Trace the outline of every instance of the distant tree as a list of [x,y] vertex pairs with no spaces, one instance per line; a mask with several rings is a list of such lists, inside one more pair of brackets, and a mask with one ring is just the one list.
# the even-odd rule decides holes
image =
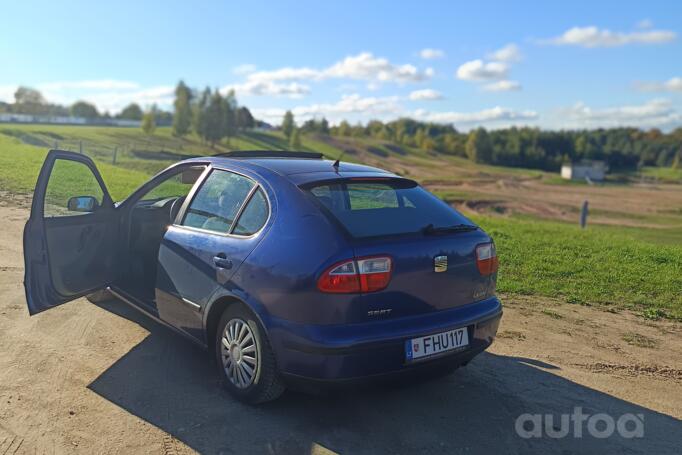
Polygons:
[[51,108],[47,103],[40,92],[34,89],[21,86],[14,93],[15,101],[12,111],[14,112],[37,115],[44,114],[50,114]]
[[122,110],[117,116],[119,119],[134,120],[142,120],[143,112],[139,105],[135,103],[131,103]]
[[342,136],[350,136],[351,134],[351,127],[349,123],[345,120],[342,120],[336,129],[337,135]]
[[230,139],[236,135],[238,130],[237,115],[238,106],[234,90],[230,90],[227,95],[223,99],[223,107],[222,112],[223,118],[223,136],[227,138],[228,146],[230,143]]
[[466,153],[468,158],[473,161],[480,163],[490,163],[492,156],[492,145],[487,131],[483,128],[479,128],[470,132],[466,144]]
[[15,102],[17,104],[33,104],[37,105],[46,104],[46,101],[41,93],[37,90],[25,86],[21,86],[17,88],[14,94]]
[[211,96],[211,90],[207,87],[202,93],[198,99],[198,101],[193,108],[193,126],[194,130],[201,139],[205,141],[206,133],[206,112]]
[[71,106],[70,111],[71,115],[75,117],[83,117],[89,119],[93,119],[98,117],[99,113],[94,105],[84,101],[77,101]]
[[226,136],[225,131],[225,102],[219,91],[215,90],[211,96],[207,107],[205,113],[204,138],[212,147],[224,137]]
[[295,127],[290,137],[289,144],[291,149],[294,150],[299,150],[301,147],[300,129]]
[[191,104],[191,90],[181,80],[176,87],[175,91],[174,112],[172,123],[172,132],[174,136],[183,136],[189,133],[192,119]]
[[672,162],[672,168],[675,169],[682,169],[682,146],[675,155]]
[[419,128],[416,132],[414,136],[414,142],[417,147],[422,148],[423,148],[423,145],[426,138],[426,134],[424,130],[425,129]]
[[255,121],[250,111],[247,107],[243,106],[238,108],[237,113],[237,127],[242,130],[253,129],[255,125]]
[[154,134],[156,128],[155,111],[156,109],[154,105],[151,109],[144,113],[141,126],[144,133],[148,135]]
[[172,125],[173,119],[173,115],[171,112],[163,110],[157,108],[155,111],[155,121],[158,126],[162,125],[167,126]]
[[293,132],[295,128],[294,117],[291,111],[287,110],[284,116],[283,121],[281,127],[283,132],[287,139],[290,139]]
[[319,123],[319,127],[318,131],[320,134],[329,135],[330,131],[329,124],[326,118],[323,117]]

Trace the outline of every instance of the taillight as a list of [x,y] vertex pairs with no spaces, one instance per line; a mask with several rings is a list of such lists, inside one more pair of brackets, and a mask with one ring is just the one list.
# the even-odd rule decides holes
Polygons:
[[386,288],[391,279],[392,265],[391,257],[366,257],[355,260],[350,260],[335,264],[324,272],[318,281],[318,289],[324,292],[335,293],[347,293],[374,292]]
[[498,271],[499,264],[494,243],[487,243],[476,246],[477,267],[481,275],[490,275]]

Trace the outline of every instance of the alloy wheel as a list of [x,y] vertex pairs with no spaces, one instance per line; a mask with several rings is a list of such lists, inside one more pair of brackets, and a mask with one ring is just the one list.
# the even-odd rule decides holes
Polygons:
[[241,389],[249,387],[255,380],[258,367],[258,354],[256,346],[256,341],[253,333],[247,322],[238,318],[229,320],[222,335],[221,346],[221,355],[223,367],[228,378],[233,385]]

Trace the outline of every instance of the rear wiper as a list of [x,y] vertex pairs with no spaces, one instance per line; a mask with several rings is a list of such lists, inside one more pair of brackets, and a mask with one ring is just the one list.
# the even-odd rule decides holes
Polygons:
[[449,226],[435,227],[431,222],[420,230],[426,235],[430,235],[442,233],[470,232],[478,229],[478,227],[474,225],[462,224],[453,225]]

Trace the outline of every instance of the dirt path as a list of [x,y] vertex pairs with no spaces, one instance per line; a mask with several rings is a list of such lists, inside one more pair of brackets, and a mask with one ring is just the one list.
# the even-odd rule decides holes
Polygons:
[[510,178],[484,181],[470,181],[458,182],[436,181],[426,186],[430,189],[443,192],[453,191],[471,195],[460,199],[451,200],[460,208],[482,212],[526,214],[542,218],[577,222],[583,201],[588,200],[590,209],[590,223],[649,228],[674,227],[682,228],[682,219],[680,209],[682,198],[682,185],[664,184],[656,185],[648,184],[628,185],[553,185],[544,183],[537,179],[516,179]]
[[[21,233],[27,212],[26,208],[0,207],[3,225],[0,240],[0,455],[31,453],[237,453],[341,453],[525,453],[529,452],[678,453],[682,439],[682,328],[678,323],[648,321],[629,314],[616,314],[534,298],[505,298],[506,308],[499,339],[490,351],[449,377],[405,388],[393,388],[320,397],[289,393],[275,403],[257,409],[241,405],[220,391],[206,356],[196,347],[116,301],[96,307],[83,299],[29,319],[22,289],[23,267]],[[643,414],[645,438],[627,440],[617,434],[603,440],[584,434],[582,438],[520,438],[515,431],[515,421],[522,413],[559,415],[572,413],[577,405],[587,414],[607,413],[616,419],[626,413]]]

